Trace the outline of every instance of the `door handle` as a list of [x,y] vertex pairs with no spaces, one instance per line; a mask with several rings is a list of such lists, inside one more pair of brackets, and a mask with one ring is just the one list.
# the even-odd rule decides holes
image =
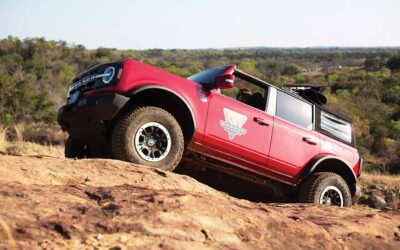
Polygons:
[[303,141],[311,145],[316,145],[317,143],[317,142],[308,137],[303,137]]
[[269,126],[269,122],[265,121],[263,118],[259,117],[254,117],[253,121],[259,124],[260,125],[265,126]]

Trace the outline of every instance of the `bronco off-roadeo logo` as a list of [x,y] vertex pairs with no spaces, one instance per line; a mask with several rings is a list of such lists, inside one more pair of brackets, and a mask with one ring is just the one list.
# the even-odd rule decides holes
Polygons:
[[220,124],[224,129],[224,130],[228,132],[229,139],[233,140],[236,135],[245,135],[247,131],[247,130],[243,128],[243,126],[247,120],[247,117],[244,115],[231,110],[224,107],[223,112],[224,112],[225,120],[220,120]]

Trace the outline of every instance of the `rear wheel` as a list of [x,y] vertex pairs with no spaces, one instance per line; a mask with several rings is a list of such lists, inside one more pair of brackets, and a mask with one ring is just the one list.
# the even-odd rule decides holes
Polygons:
[[140,107],[120,119],[114,129],[112,137],[112,148],[114,156],[118,159],[135,163],[142,164],[170,171],[174,170],[181,160],[184,148],[184,138],[181,128],[178,123],[172,115],[163,109],[156,107]]
[[342,177],[334,173],[328,172],[320,172],[312,174],[301,186],[299,192],[299,201],[306,203],[312,203],[328,205],[343,207],[351,207],[352,203],[352,199],[351,194],[349,188],[347,184]]

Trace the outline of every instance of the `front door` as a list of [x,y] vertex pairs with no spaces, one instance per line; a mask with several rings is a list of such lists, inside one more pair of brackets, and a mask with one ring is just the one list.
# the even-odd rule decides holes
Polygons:
[[273,125],[273,117],[269,115],[264,111],[215,92],[211,92],[209,100],[209,109],[207,117],[204,140],[203,144],[208,147],[213,157],[227,160],[232,163],[251,170],[259,171],[266,166],[268,156]]

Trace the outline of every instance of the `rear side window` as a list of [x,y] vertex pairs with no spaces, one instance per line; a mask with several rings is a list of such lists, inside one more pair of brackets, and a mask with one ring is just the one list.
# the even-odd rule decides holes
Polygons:
[[313,125],[312,116],[312,105],[305,102],[281,91],[277,91],[277,103],[276,116],[288,121],[292,123],[307,129],[312,129],[312,123]]
[[352,131],[351,124],[328,113],[322,111],[321,114],[321,123],[320,125],[321,129],[326,131],[336,137],[346,142],[351,143],[352,141]]

